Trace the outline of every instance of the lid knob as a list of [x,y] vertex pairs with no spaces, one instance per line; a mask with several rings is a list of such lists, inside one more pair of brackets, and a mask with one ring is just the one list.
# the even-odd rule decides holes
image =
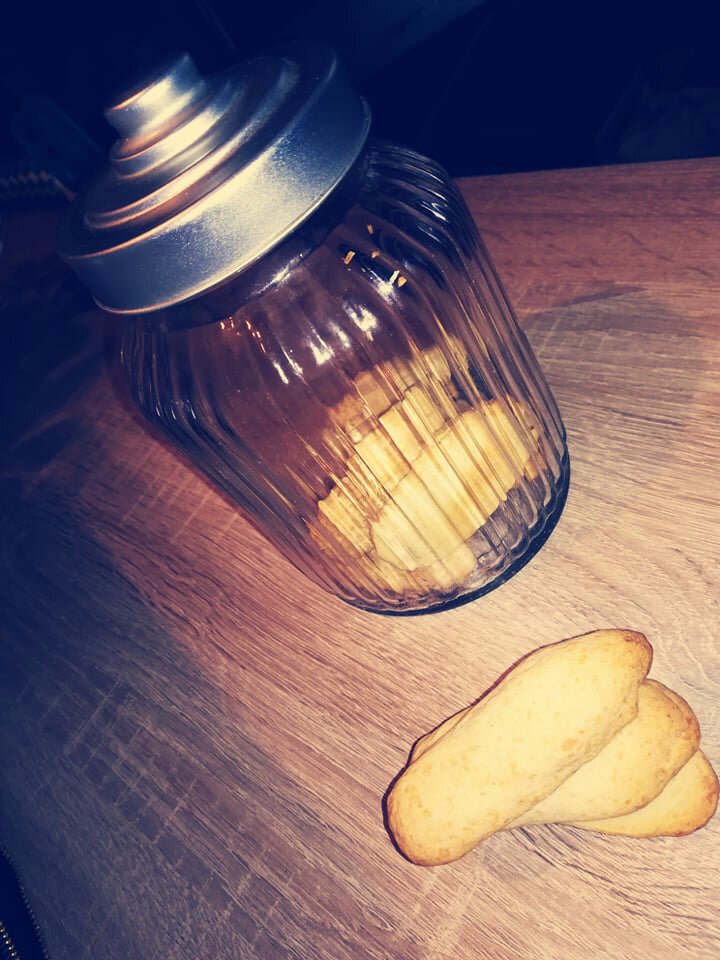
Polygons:
[[182,53],[159,66],[144,78],[118,95],[113,102],[104,112],[106,118],[123,139],[147,139],[153,132],[161,130],[190,106],[208,93],[208,86],[188,54]]

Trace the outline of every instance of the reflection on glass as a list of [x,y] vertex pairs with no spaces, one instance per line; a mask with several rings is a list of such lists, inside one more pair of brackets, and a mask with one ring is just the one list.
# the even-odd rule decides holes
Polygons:
[[527,342],[519,328],[460,195],[439,167],[405,149],[374,143],[329,201],[280,247],[253,268],[196,301],[126,323],[123,351],[130,386],[145,414],[239,503],[248,515],[291,561],[326,589],[356,605],[375,611],[402,612],[439,607],[490,588],[526,559],[548,533],[562,507],[569,472],[563,427],[555,404]]

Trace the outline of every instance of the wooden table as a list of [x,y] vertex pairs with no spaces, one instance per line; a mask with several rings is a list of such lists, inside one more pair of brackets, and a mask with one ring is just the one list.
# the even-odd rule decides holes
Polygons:
[[[635,841],[546,826],[499,835],[452,866],[416,868],[396,854],[383,825],[380,799],[417,736],[478,695],[508,664],[535,646],[604,625],[644,630],[655,646],[654,676],[678,689],[697,709],[709,758],[720,766],[720,307],[720,160],[471,179],[461,184],[562,408],[574,470],[565,515],[539,555],[506,586],[465,607],[424,618],[383,618],[357,611],[324,594],[286,563],[197,473],[143,427],[108,367],[101,323],[66,280],[54,294],[60,316],[43,313],[14,367],[12,444],[3,464],[0,835],[18,863],[54,959],[219,960],[248,957],[311,960],[561,960],[720,957],[720,817],[691,838]],[[27,300],[15,292],[18,331],[28,325]],[[6,223],[6,251],[24,231],[17,220]]]

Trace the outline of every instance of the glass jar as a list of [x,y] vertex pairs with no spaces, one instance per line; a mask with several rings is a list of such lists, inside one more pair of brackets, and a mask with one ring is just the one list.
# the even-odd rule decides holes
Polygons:
[[124,309],[123,362],[131,392],[147,418],[238,503],[250,519],[292,563],[327,590],[363,609],[388,613],[416,612],[444,607],[476,596],[501,583],[533,555],[552,529],[565,503],[569,469],[564,430],[555,402],[505,296],[461,195],[440,166],[400,146],[364,140],[358,153],[311,211],[240,269],[164,306]]

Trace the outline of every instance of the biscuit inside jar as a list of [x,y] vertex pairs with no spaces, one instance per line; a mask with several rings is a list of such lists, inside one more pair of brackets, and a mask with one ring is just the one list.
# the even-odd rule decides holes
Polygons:
[[[331,477],[332,489],[318,504],[317,528],[311,531],[318,542],[330,540],[357,565],[366,580],[378,589],[404,595],[422,595],[433,592],[452,597],[468,580],[477,566],[477,547],[470,541],[522,481],[536,479],[543,463],[537,430],[521,403],[508,395],[470,406],[457,389],[448,364],[439,348],[433,346],[414,361],[401,358],[384,362],[355,376],[354,391],[329,410],[334,434],[341,430],[351,449],[344,475]],[[452,355],[459,353],[460,343],[454,341]]]

